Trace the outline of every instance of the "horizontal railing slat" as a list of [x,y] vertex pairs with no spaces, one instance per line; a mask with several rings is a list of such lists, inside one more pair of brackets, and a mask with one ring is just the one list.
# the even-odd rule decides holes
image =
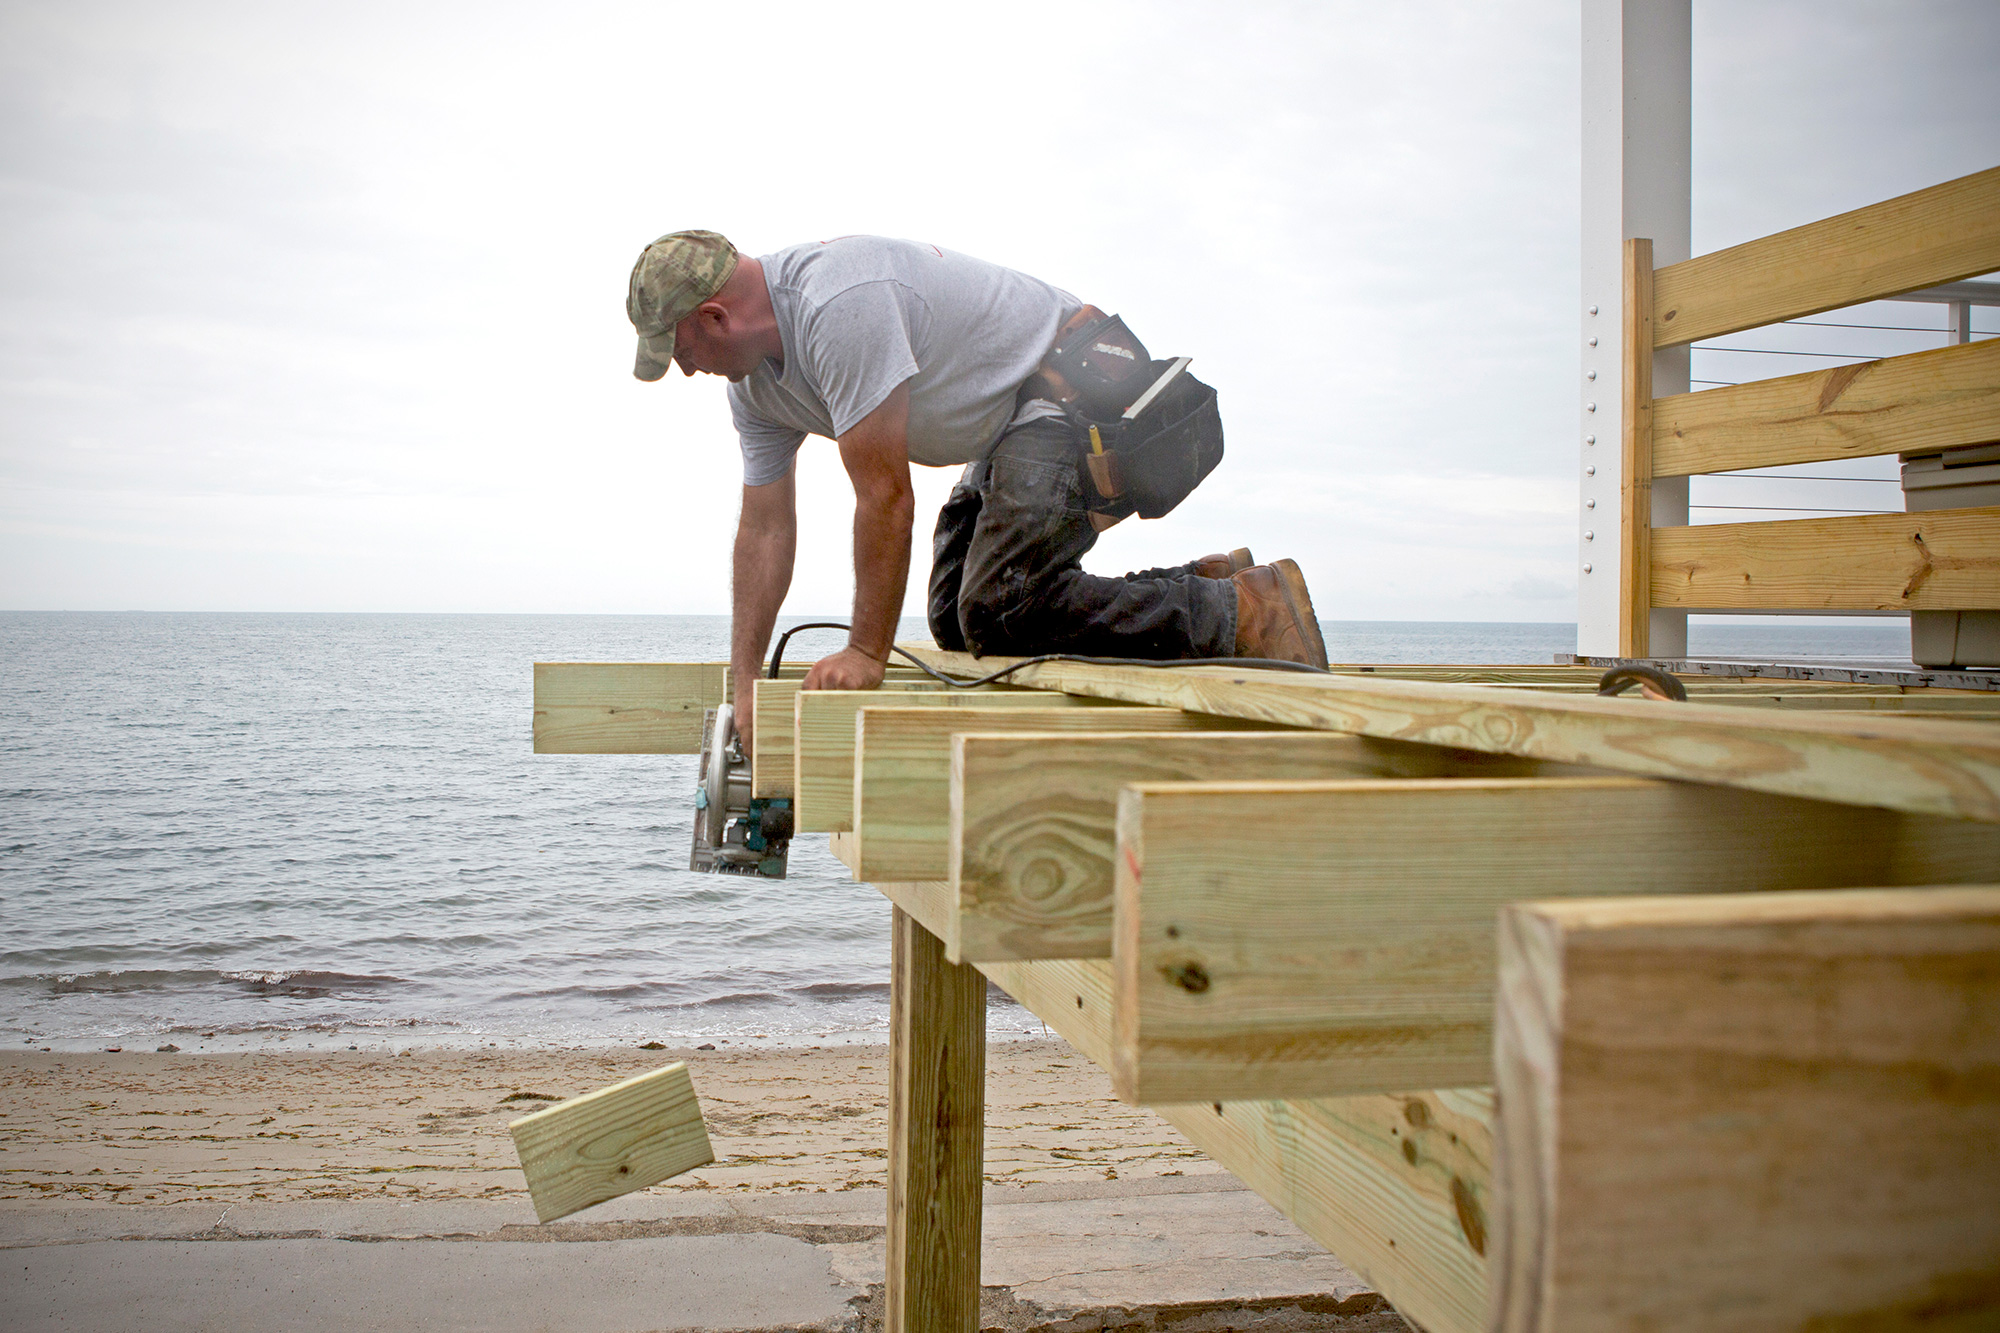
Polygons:
[[1650,587],[1653,606],[1712,610],[1873,611],[2000,609],[2000,506],[1924,512],[1653,529]]
[[1653,471],[1655,476],[1675,476],[1940,449],[2000,440],[2000,338],[1654,400]]
[[2000,166],[1932,187],[1655,270],[1654,346],[1673,346],[2000,270]]

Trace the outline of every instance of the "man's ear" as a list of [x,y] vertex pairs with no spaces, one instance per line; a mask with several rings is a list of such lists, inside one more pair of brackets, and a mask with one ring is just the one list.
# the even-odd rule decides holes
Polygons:
[[709,334],[715,335],[725,333],[730,323],[730,313],[727,307],[720,302],[711,300],[697,307],[695,313],[701,327]]

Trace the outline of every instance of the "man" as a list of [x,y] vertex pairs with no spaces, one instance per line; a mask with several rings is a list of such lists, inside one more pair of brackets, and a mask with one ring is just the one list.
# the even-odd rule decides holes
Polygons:
[[[1041,364],[1082,301],[1033,277],[929,245],[860,235],[795,246],[758,258],[741,255],[717,233],[696,230],[665,235],[643,250],[630,279],[627,312],[639,335],[635,377],[657,381],[670,366],[725,377],[746,468],[734,554],[732,665],[736,698],[748,699],[793,572],[796,544],[795,454],[808,433],[835,439],[857,498],[852,542],[856,587],[848,645],[812,666],[803,688],[872,689],[881,683],[904,599],[914,512],[910,464],[965,467],[937,523],[929,601],[929,625],[939,645],[978,654],[1064,652],[1157,659],[1246,656],[1326,664],[1325,651],[1302,575],[1291,561],[1240,569],[1226,556],[1115,578],[1085,574],[1078,563],[1097,538],[1083,499],[1079,447],[1058,403],[1038,394]],[[744,709],[736,721],[747,734],[752,718]]]

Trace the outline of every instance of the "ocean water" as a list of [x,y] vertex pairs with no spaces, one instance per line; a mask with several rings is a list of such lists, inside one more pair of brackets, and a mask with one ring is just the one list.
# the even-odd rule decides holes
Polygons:
[[[0,1043],[62,1049],[315,1045],[691,1043],[814,1044],[885,1039],[890,909],[874,890],[852,882],[819,835],[797,838],[784,882],[699,875],[687,871],[694,756],[534,756],[530,746],[533,660],[712,660],[727,656],[727,619],[712,617],[0,613]],[[1544,662],[1575,645],[1572,625],[1327,622],[1333,655],[1347,661]],[[1042,1030],[1023,1010],[999,1002],[990,1017],[995,1038]],[[1821,649],[1877,652],[1872,625],[1859,638],[1840,630]],[[814,657],[829,637],[796,639],[790,658]]]

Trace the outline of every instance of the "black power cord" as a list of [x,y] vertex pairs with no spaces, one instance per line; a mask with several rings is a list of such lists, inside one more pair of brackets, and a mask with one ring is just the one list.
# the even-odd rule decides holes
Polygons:
[[[907,660],[930,677],[955,688],[970,688],[994,682],[1030,666],[1051,662],[1067,662],[1096,665],[1158,668],[1211,665],[1283,670],[1316,674],[1331,674],[1326,669],[1295,661],[1242,657],[1211,657],[1161,660],[1054,653],[1027,658],[987,675],[971,679],[956,678],[939,671],[903,649],[892,645],[891,651]],[[774,647],[768,669],[768,678],[777,679],[786,645],[795,633],[816,629],[851,630],[850,625],[834,622],[815,622],[791,627],[782,634]]]

